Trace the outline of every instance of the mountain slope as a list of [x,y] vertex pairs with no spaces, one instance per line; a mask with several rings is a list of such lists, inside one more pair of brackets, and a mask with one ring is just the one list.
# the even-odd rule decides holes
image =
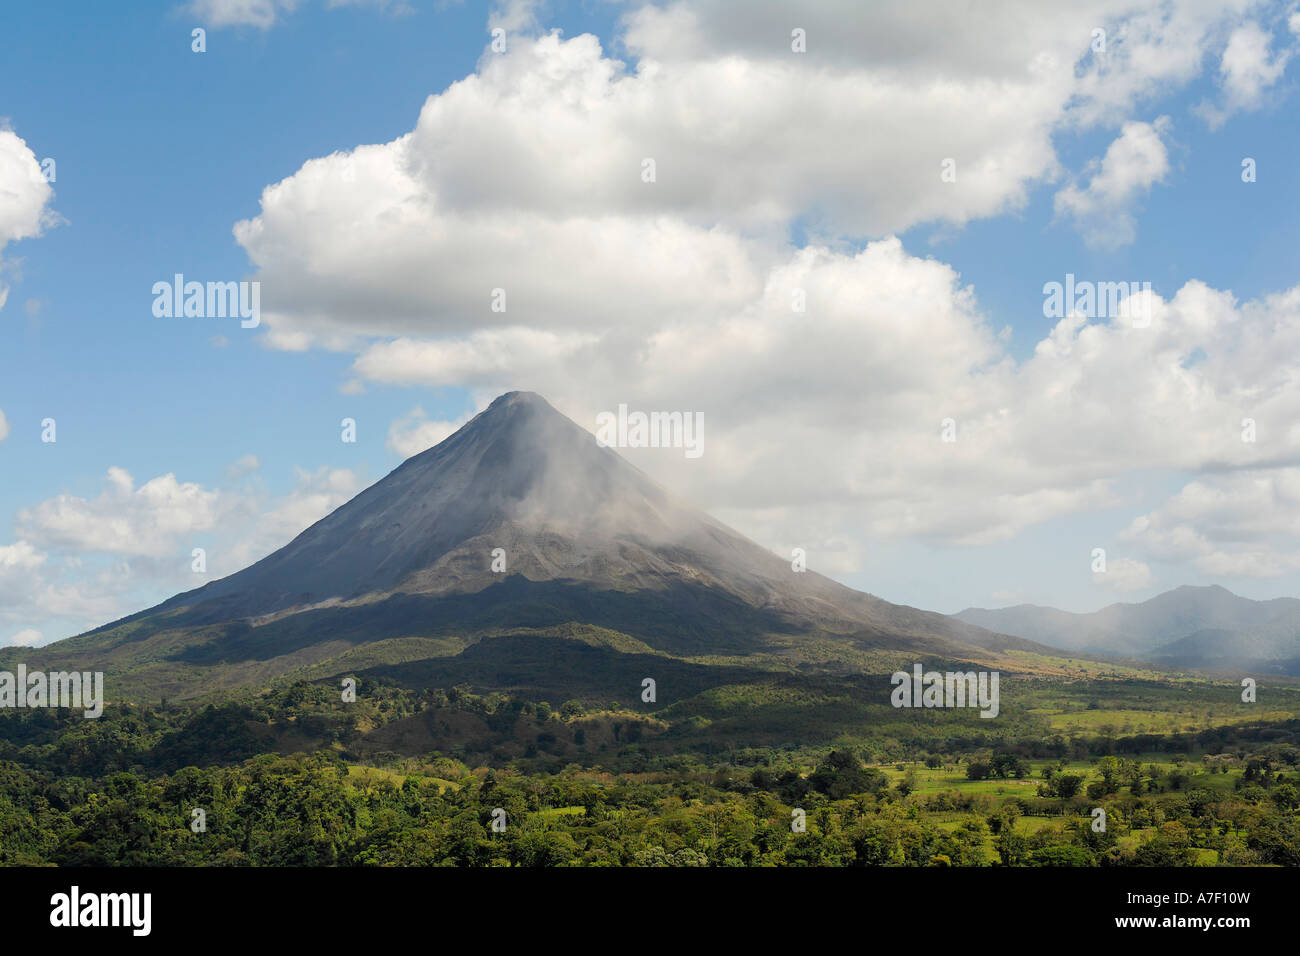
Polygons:
[[964,621],[1063,649],[1079,652],[1137,657],[1170,667],[1249,670],[1300,675],[1300,600],[1290,598],[1256,601],[1241,597],[1218,585],[1206,587],[1183,586],[1136,604],[1116,603],[1092,613],[1078,614],[1029,604],[995,610],[969,608],[954,616]]
[[[483,638],[555,639],[570,625],[604,629],[653,654],[736,667],[860,669],[872,661],[924,655],[995,663],[1011,650],[1046,651],[1033,643],[854,591],[813,572],[795,573],[789,563],[675,497],[533,393],[508,392],[441,444],[415,456],[285,546],[248,568],[111,625],[41,650],[42,658],[96,662],[120,670],[143,693],[197,696],[213,686],[246,686],[306,670],[317,676],[353,671],[361,664],[420,673],[414,662],[461,657]],[[495,549],[505,552],[506,572],[492,570]],[[477,648],[470,657],[490,663],[491,648]]]

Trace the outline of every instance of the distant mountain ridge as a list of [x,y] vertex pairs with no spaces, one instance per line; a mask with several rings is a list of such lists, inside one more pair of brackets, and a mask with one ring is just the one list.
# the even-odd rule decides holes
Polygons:
[[[221,687],[257,685],[289,675],[327,676],[370,669],[396,679],[449,686],[461,678],[503,688],[525,687],[550,693],[558,686],[581,689],[587,671],[595,694],[601,671],[615,672],[639,655],[771,672],[807,669],[843,673],[924,656],[1012,667],[1010,651],[1050,653],[1045,647],[932,612],[892,604],[791,564],[671,494],[532,392],[507,392],[446,440],[409,460],[274,553],[239,572],[105,627],[40,649],[26,657],[115,669],[144,694],[191,698]],[[568,641],[588,645],[577,674]],[[494,554],[506,563],[504,573],[494,569]]]
[[1218,585],[1201,587],[1184,585],[1140,603],[1116,603],[1091,613],[1076,613],[1027,604],[1000,609],[967,608],[954,616],[967,623],[1032,640],[1057,648],[1084,653],[1137,658],[1171,668],[1233,670],[1300,675],[1300,599],[1282,597],[1261,602],[1242,597]]

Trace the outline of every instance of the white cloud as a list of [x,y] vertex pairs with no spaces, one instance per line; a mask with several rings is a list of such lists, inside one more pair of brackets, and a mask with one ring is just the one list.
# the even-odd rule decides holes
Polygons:
[[[339,155],[309,162],[301,172],[264,192],[261,217],[237,224],[234,234],[261,268],[264,322],[274,346],[298,349],[317,343],[346,348],[360,335],[426,332],[432,327],[463,333],[538,324],[562,347],[593,325],[604,326],[615,309],[630,323],[644,324],[665,313],[693,315],[702,320],[721,309],[736,308],[758,289],[759,278],[749,251],[738,237],[661,217],[550,217],[516,210],[441,212],[408,172],[403,139],[391,148],[362,146],[347,158]],[[492,312],[493,289],[504,289],[505,312]],[[349,184],[342,176],[349,161],[357,179]],[[301,231],[311,221],[313,236]]]
[[591,333],[556,333],[520,327],[474,331],[462,340],[447,339],[435,341],[402,338],[369,346],[357,359],[354,371],[366,379],[396,384],[461,384],[467,382],[508,380],[512,377],[527,378],[561,362],[571,362],[591,353],[601,338]]
[[0,410],[0,441],[4,440],[8,437],[10,430],[9,424],[4,414],[3,410]]
[[[356,367],[373,380],[444,385],[458,378],[485,400],[509,387],[534,387],[578,421],[592,428],[595,412],[624,401],[633,407],[705,412],[708,468],[652,451],[624,451],[635,463],[765,542],[809,541],[808,515],[820,514],[827,530],[870,539],[920,538],[965,545],[987,545],[1057,516],[1120,503],[1115,479],[1141,471],[1261,467],[1300,454],[1300,376],[1285,358],[1300,349],[1300,289],[1246,304],[1192,281],[1168,301],[1152,296],[1150,328],[1136,328],[1128,320],[1063,319],[1045,335],[1029,358],[1015,362],[984,319],[970,290],[943,263],[909,256],[894,239],[849,256],[822,249],[804,249],[772,273],[758,302],[709,324],[661,326],[633,349],[613,329],[588,348],[521,373],[510,365],[475,368],[439,360],[442,344],[399,340],[363,353]],[[1242,443],[1240,422],[1247,415],[1259,421],[1259,442]],[[807,290],[807,313],[790,311],[790,289]],[[940,422],[949,416],[956,422],[957,442],[940,441]]]
[[[248,566],[278,548],[354,496],[363,485],[355,474],[345,469],[297,470],[295,486],[286,494],[271,497],[251,477],[259,466],[254,456],[245,456],[226,470],[226,481],[242,483],[214,490],[164,474],[137,488],[129,472],[115,467],[109,470],[104,491],[94,500],[63,494],[20,512],[15,525],[20,540],[0,547],[0,627],[17,626],[63,637],[115,619]],[[191,569],[191,550],[198,545],[206,550],[207,575],[196,575]]]
[[1093,573],[1094,582],[1107,589],[1122,593],[1144,590],[1150,588],[1152,583],[1151,570],[1145,563],[1127,558],[1110,559],[1104,573]]
[[1198,110],[1212,129],[1221,126],[1232,113],[1257,109],[1262,103],[1265,91],[1272,86],[1283,76],[1285,68],[1295,49],[1281,49],[1275,52],[1271,49],[1273,37],[1253,21],[1244,24],[1233,31],[1222,54],[1219,69],[1222,102],[1217,106],[1207,101],[1198,106]]
[[[315,472],[297,469],[295,489],[273,501],[257,490],[209,489],[195,482],[179,482],[173,474],[158,476],[136,489],[133,477],[122,468],[109,468],[105,489],[95,500],[63,494],[18,512],[15,524],[21,538],[44,550],[78,554],[95,552],[119,556],[162,559],[188,552],[191,541],[200,534],[218,532],[228,539],[238,534],[240,552],[261,558],[352,497],[361,487],[356,475],[349,470],[322,468]],[[226,478],[235,483],[261,467],[255,456],[246,455],[227,469]]]
[[503,0],[494,4],[489,19],[489,29],[500,28],[510,33],[533,32],[541,28],[537,13],[542,4],[542,0]]
[[18,541],[11,545],[0,545],[0,607],[17,604],[29,599],[33,582],[37,580],[42,566],[47,561],[47,556],[39,552],[27,541]]
[[231,495],[222,520],[231,526],[210,551],[209,578],[217,578],[241,570],[286,544],[307,528],[350,500],[365,486],[351,470],[323,467],[313,471],[295,468],[295,487],[288,493],[272,500],[260,494]]
[[9,242],[37,236],[51,221],[51,214],[47,206],[53,194],[52,188],[43,176],[39,161],[27,144],[10,129],[0,126],[0,195],[5,199],[0,205],[0,249]]
[[1190,563],[1200,571],[1214,577],[1269,578],[1300,570],[1300,467],[1291,466],[1271,470],[1251,469],[1223,474],[1204,475],[1188,483],[1159,509],[1135,519],[1122,536],[1158,559]]
[[[607,324],[612,311],[633,328],[669,315],[680,321],[707,320],[754,297],[795,219],[815,234],[881,236],[927,221],[961,223],[1019,208],[1032,185],[1058,174],[1051,134],[1067,117],[1082,82],[1075,72],[1095,16],[1080,14],[1076,35],[1028,7],[977,18],[922,56],[915,46],[847,59],[826,50],[840,32],[875,36],[884,21],[911,17],[893,8],[830,5],[817,54],[793,55],[785,42],[759,50],[729,27],[718,32],[699,25],[661,37],[651,23],[659,16],[682,19],[677,7],[634,15],[627,43],[642,57],[635,71],[604,55],[595,37],[513,36],[508,55],[485,54],[477,72],[427,100],[413,131],[387,144],[362,146],[308,162],[298,173],[264,190],[259,217],[236,224],[235,235],[258,267],[271,343],[283,348],[351,347],[356,336],[475,331],[523,326],[557,335]],[[957,182],[941,181],[941,163],[950,156],[957,162]],[[494,313],[489,300],[494,288],[506,289],[508,308]],[[655,182],[642,181],[644,159],[655,160]],[[1094,89],[1120,84],[1120,70]]]
[[[39,236],[44,229],[57,221],[57,216],[47,207],[54,192],[42,173],[40,162],[27,144],[0,120],[0,254],[9,242]],[[9,290],[4,282],[0,280],[0,310],[4,306]],[[6,264],[0,259],[0,268]]]
[[1270,50],[1272,37],[1254,23],[1248,23],[1233,32],[1221,59],[1220,70],[1223,85],[1230,104],[1238,108],[1250,108],[1257,105],[1264,89],[1275,83],[1282,75],[1292,51],[1284,50],[1273,54]]
[[33,646],[40,645],[44,639],[44,635],[39,631],[32,629],[23,629],[12,636],[8,643],[11,646]]
[[[796,5],[762,1],[747,4],[742,18],[729,0],[692,0],[661,5],[643,5],[627,16],[629,50],[665,62],[737,57],[766,63],[790,59],[790,30],[797,25],[807,31],[807,61],[815,68],[860,68],[863,63],[879,64],[880,72],[940,89],[947,84],[989,82],[1012,87],[1031,79],[1048,98],[1060,97],[1056,104],[1068,125],[1115,124],[1115,116],[1127,113],[1137,102],[1188,83],[1201,73],[1204,58],[1257,3],[1253,0],[1193,0],[1156,4],[1124,0],[1093,0],[1049,7],[1031,0],[972,6],[962,0],[936,0],[923,6],[904,1],[864,4],[856,0],[824,0]],[[1092,52],[1093,30],[1106,29],[1105,52]]]
[[227,478],[233,481],[254,473],[261,469],[261,463],[257,456],[252,454],[248,454],[243,456],[227,469]]
[[[546,355],[580,351],[617,316],[629,349],[661,323],[707,324],[746,308],[781,261],[793,224],[832,246],[845,237],[882,237],[928,221],[955,225],[1019,209],[1033,186],[1060,177],[1053,133],[1102,123],[1119,127],[1136,101],[1195,77],[1206,54],[1250,5],[1189,2],[1149,10],[1144,3],[1098,0],[1063,10],[1015,2],[977,11],[955,1],[919,14],[911,5],[826,2],[801,6],[797,18],[811,38],[808,54],[790,52],[790,10],[759,3],[738,20],[725,3],[631,7],[622,43],[639,58],[634,68],[605,55],[596,37],[513,34],[506,54],[485,52],[475,73],[428,98],[412,131],[386,144],[365,145],[309,161],[297,173],[263,191],[260,215],[235,225],[235,235],[259,271],[269,343],[280,348],[364,349],[369,338],[457,337],[437,344],[431,358],[451,374],[521,360],[499,353],[508,345]],[[1072,185],[1057,200],[1098,241],[1132,241],[1132,204],[1168,171],[1164,119],[1125,126],[1086,186]],[[511,4],[494,19],[516,31],[534,30],[535,3]],[[1092,28],[1107,23],[1111,39],[1104,56],[1089,50]],[[956,182],[941,180],[942,162],[956,162]],[[643,181],[644,160],[655,161],[655,182]],[[491,308],[496,289],[505,290],[506,309]]]
[[463,425],[467,419],[463,417],[456,421],[430,421],[423,409],[417,406],[410,413],[394,422],[389,429],[387,446],[405,460],[440,443]]
[[63,494],[17,513],[16,525],[20,535],[48,549],[105,552],[115,554],[160,557],[172,551],[179,537],[213,528],[217,519],[219,494],[192,483],[179,483],[173,474],[162,475],[136,489],[131,475],[119,467],[108,469],[106,490],[94,500]]
[[35,568],[44,562],[45,557],[37,552],[30,544],[23,540],[13,545],[0,546],[0,572],[14,569]]
[[322,467],[313,472],[296,468],[297,485],[289,494],[277,500],[261,519],[270,537],[277,541],[286,542],[352,498],[362,487],[357,475],[348,469]]
[[[183,9],[209,28],[222,28],[248,26],[266,31],[293,13],[302,5],[300,0],[193,0]],[[368,7],[395,15],[409,14],[414,10],[406,0],[326,0],[324,6],[328,9],[351,7]]]
[[1085,188],[1073,183],[1058,192],[1055,198],[1056,213],[1071,217],[1080,228],[1089,246],[1105,248],[1114,248],[1132,243],[1136,236],[1135,203],[1147,193],[1152,185],[1164,180],[1169,170],[1168,154],[1162,138],[1169,131],[1170,121],[1166,115],[1151,122],[1125,122],[1119,137],[1110,144],[1103,159],[1092,164],[1093,175]]
[[292,13],[298,5],[298,0],[194,0],[184,9],[209,28],[251,26],[264,30],[269,28],[285,15]]

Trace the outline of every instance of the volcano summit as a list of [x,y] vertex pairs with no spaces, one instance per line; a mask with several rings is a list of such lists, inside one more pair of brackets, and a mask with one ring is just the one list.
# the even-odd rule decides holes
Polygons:
[[405,463],[274,553],[246,569],[118,622],[28,654],[53,666],[66,661],[118,674],[117,684],[143,696],[198,697],[217,689],[260,684],[278,678],[373,673],[415,685],[467,681],[478,686],[576,695],[604,693],[624,678],[609,675],[634,662],[687,669],[707,686],[704,670],[885,673],[923,656],[1008,667],[1007,651],[1046,649],[944,616],[886,602],[792,565],[674,496],[532,392],[502,395],[453,435]]

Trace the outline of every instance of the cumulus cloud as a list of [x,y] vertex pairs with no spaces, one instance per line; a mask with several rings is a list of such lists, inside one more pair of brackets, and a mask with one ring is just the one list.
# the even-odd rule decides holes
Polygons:
[[[517,327],[525,320],[537,338],[528,347],[570,348],[586,328],[605,325],[615,310],[629,323],[644,325],[667,312],[704,319],[721,309],[736,308],[758,289],[760,280],[750,252],[738,237],[661,217],[551,217],[508,209],[458,212],[438,209],[409,172],[403,139],[390,148],[370,147],[308,163],[301,172],[264,192],[260,217],[236,224],[235,235],[261,269],[263,320],[274,346],[296,349],[318,344],[347,348],[359,335],[400,335],[438,328],[458,332]],[[316,220],[314,239],[301,231],[309,220]]]
[[[427,100],[412,131],[386,144],[366,145],[310,161],[296,174],[264,190],[259,216],[236,224],[235,236],[258,268],[271,343],[283,348],[352,347],[357,336],[473,331],[521,325],[559,335],[606,324],[614,311],[625,326],[645,325],[665,315],[704,322],[753,298],[796,221],[815,236],[882,236],[925,222],[963,223],[1021,207],[1031,186],[1059,174],[1051,133],[1085,115],[1083,104],[1127,103],[1141,87],[1129,74],[1140,68],[1117,40],[1104,71],[1087,61],[1090,26],[1119,3],[1068,14],[1073,27],[1031,5],[1011,4],[963,21],[956,5],[949,12],[964,28],[938,34],[901,6],[826,3],[801,12],[817,45],[807,55],[790,52],[787,27],[762,41],[716,5],[648,7],[630,14],[624,44],[639,57],[635,69],[605,54],[595,36],[513,36],[507,54],[485,53],[476,72]],[[1208,17],[1183,24],[1184,45],[1197,50],[1216,22]],[[955,182],[941,179],[946,159],[955,162]],[[850,41],[871,36],[869,57]],[[505,291],[505,308],[493,309],[495,289]],[[1092,123],[1103,115],[1095,109],[1079,122]],[[883,45],[881,36],[912,38]]]
[[113,467],[108,470],[106,488],[96,499],[89,499],[63,494],[18,513],[16,523],[19,535],[46,548],[158,557],[170,552],[178,536],[211,529],[217,520],[219,494],[190,482],[180,483],[172,473],[155,478],[137,489],[131,475],[122,468]]
[[[373,337],[456,336],[437,346],[437,362],[454,350],[471,371],[488,362],[517,364],[503,343],[546,356],[580,352],[616,315],[630,348],[662,322],[711,323],[752,303],[782,258],[793,226],[832,246],[847,237],[881,238],[922,223],[962,224],[1022,207],[1032,187],[1062,174],[1051,136],[1060,129],[1119,123],[1136,101],[1196,76],[1206,52],[1240,17],[1241,4],[1146,4],[1101,0],[1062,10],[1015,2],[976,12],[955,1],[919,14],[907,4],[826,2],[799,7],[797,20],[812,44],[805,54],[790,50],[791,10],[780,4],[754,4],[740,23],[724,3],[629,6],[620,40],[636,64],[609,57],[594,36],[534,35],[535,4],[512,4],[492,20],[514,31],[506,55],[485,51],[476,72],[427,99],[412,131],[385,144],[359,146],[307,162],[297,173],[263,191],[260,215],[235,225],[235,236],[259,270],[269,344],[282,348],[360,349]],[[1167,169],[1164,119],[1127,125],[1087,182],[1066,187],[1057,203],[1100,241],[1103,219],[1120,223],[1114,241],[1132,241],[1132,205]],[[1111,32],[1104,56],[1090,51],[1091,30],[1103,22]]]
[[1283,76],[1286,65],[1295,52],[1295,47],[1273,50],[1273,36],[1252,20],[1232,31],[1221,57],[1218,71],[1221,90],[1221,102],[1217,105],[1207,100],[1197,108],[1212,129],[1221,126],[1232,113],[1256,109],[1262,104],[1265,92]]
[[[363,486],[357,475],[345,469],[297,470],[294,488],[279,496],[268,495],[254,478],[257,460],[247,455],[227,470],[227,486],[211,489],[164,474],[139,486],[125,469],[109,468],[103,492],[93,499],[61,494],[20,512],[15,522],[16,542],[0,546],[0,628],[16,626],[26,630],[43,621],[39,630],[62,637],[115,619],[248,566],[278,548],[354,496]],[[205,574],[193,571],[191,550],[203,546],[207,565]]]
[[21,541],[15,544],[7,546],[0,546],[0,574],[8,573],[16,570],[31,569],[39,566],[45,561],[45,556],[39,553],[27,542]]
[[1207,575],[1221,577],[1273,578],[1300,569],[1300,466],[1269,470],[1251,469],[1232,473],[1203,476],[1190,482],[1160,508],[1136,518],[1122,536],[1154,557],[1173,562],[1188,562]]
[[[256,491],[236,488],[211,489],[194,482],[181,482],[172,474],[161,475],[136,488],[134,478],[121,467],[108,469],[104,491],[93,500],[64,493],[19,511],[14,526],[24,545],[29,542],[43,550],[80,554],[95,552],[113,555],[163,558],[178,553],[196,534],[237,526],[246,532],[256,525],[255,541],[284,543],[354,495],[360,488],[357,476],[347,469],[296,470],[296,487],[288,494],[272,501]],[[261,467],[254,456],[244,456],[227,470],[228,481],[237,481]],[[241,544],[241,551],[264,556],[266,544]]]
[[[863,4],[854,0],[823,0],[795,5],[773,0],[747,3],[744,17],[738,17],[730,0],[680,0],[670,3],[637,5],[627,16],[626,47],[663,63],[721,57],[770,62],[789,58],[792,28],[806,30],[808,59],[817,66],[835,69],[860,68],[864,61],[879,66],[882,73],[942,92],[947,84],[984,82],[1011,89],[1032,81],[1059,122],[1067,126],[1112,125],[1140,101],[1190,82],[1202,71],[1204,59],[1257,4],[1254,0],[1149,4],[1127,0],[1087,0],[1064,7],[1014,1],[972,7],[961,0],[937,0],[922,7],[904,1]],[[1104,30],[1104,48],[1094,49],[1097,29]]]
[[1152,586],[1152,574],[1150,568],[1145,563],[1127,558],[1119,558],[1108,561],[1105,572],[1093,573],[1093,581],[1106,589],[1122,593],[1146,590]]
[[8,437],[10,429],[9,424],[4,414],[3,410],[0,410],[0,441],[4,440]]
[[269,28],[285,15],[292,13],[298,5],[298,0],[194,0],[185,9],[206,26],[214,28],[249,26],[264,30]]
[[5,126],[0,126],[0,195],[5,199],[0,205],[0,249],[7,242],[38,236],[51,220],[51,214],[47,207],[54,191],[43,175],[39,161],[26,142]]
[[16,605],[29,600],[31,584],[36,581],[47,556],[39,552],[27,542],[19,541],[10,545],[0,545],[0,607]]
[[463,417],[456,421],[438,421],[430,420],[422,408],[417,406],[410,413],[394,422],[389,429],[387,446],[405,460],[438,444],[453,433],[464,424],[467,419]]
[[256,472],[261,468],[261,463],[257,456],[252,454],[246,454],[228,467],[226,473],[228,480],[237,480]]
[[[190,580],[189,587],[227,575],[250,565],[286,544],[311,525],[350,500],[362,489],[363,483],[357,474],[347,469],[324,467],[314,470],[294,468],[294,485],[286,494],[269,496],[258,481],[232,485],[255,473],[260,466],[254,456],[245,456],[227,470],[227,480],[233,484],[210,492],[215,498],[215,520],[206,537],[212,541],[207,548],[208,574],[195,582]],[[188,555],[193,534],[177,534],[169,554]]]
[[[8,243],[41,235],[43,230],[57,221],[57,216],[48,208],[54,191],[43,175],[40,163],[26,142],[4,124],[0,118],[0,254]],[[4,306],[10,288],[0,280],[0,309]]]
[[286,543],[310,526],[354,497],[363,487],[359,477],[349,469],[322,467],[314,471],[295,469],[295,487],[287,494],[260,508],[260,515],[257,520],[258,533],[240,544],[240,554],[249,556],[233,560],[231,570],[237,570],[257,560]]
[[1072,218],[1081,230],[1089,246],[1104,248],[1114,248],[1132,243],[1136,237],[1135,203],[1148,192],[1152,185],[1164,180],[1169,170],[1168,153],[1163,139],[1172,124],[1166,115],[1151,123],[1131,122],[1124,124],[1120,136],[1110,144],[1104,157],[1091,166],[1092,175],[1086,186],[1071,184],[1056,194],[1055,201],[1057,213]]
[[40,645],[44,640],[44,635],[39,631],[32,629],[23,629],[12,636],[8,642],[9,646],[33,646]]
[[[637,464],[766,541],[807,540],[809,513],[824,514],[828,537],[836,527],[869,538],[924,538],[961,545],[989,544],[1059,515],[1120,503],[1115,478],[1150,468],[1189,470],[1259,467],[1300,454],[1300,391],[1295,370],[1279,358],[1300,349],[1300,289],[1246,304],[1193,280],[1167,300],[1151,294],[1149,327],[1120,317],[1096,321],[1067,317],[1048,330],[1029,358],[1013,360],[955,271],[942,263],[909,255],[898,240],[885,240],[852,255],[814,248],[801,250],[768,277],[760,300],[709,325],[664,325],[631,350],[614,330],[591,346],[533,368],[462,363],[456,349],[402,339],[363,351],[356,369],[380,382],[469,385],[484,402],[507,387],[533,387],[590,429],[597,413],[625,402],[634,408],[704,412],[708,437],[707,467],[650,450],[622,450]],[[1260,441],[1242,443],[1240,422],[1248,414],[1259,422]],[[792,289],[804,290],[806,312],[791,310]],[[951,418],[955,442],[942,441],[942,421]]]

